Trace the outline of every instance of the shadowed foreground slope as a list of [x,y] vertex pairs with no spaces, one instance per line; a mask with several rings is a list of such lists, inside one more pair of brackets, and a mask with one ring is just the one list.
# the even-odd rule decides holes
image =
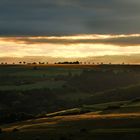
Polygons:
[[94,113],[85,113],[87,114],[76,115],[62,116],[58,116],[49,118],[49,117],[34,120],[24,121],[26,122],[17,123],[5,126],[3,126],[3,131],[1,135],[0,133],[0,139],[3,140],[78,140],[110,140],[114,139],[117,140],[132,140],[130,139],[136,140],[140,138],[140,113],[133,113],[113,114],[115,113],[109,114],[102,114],[102,115]]

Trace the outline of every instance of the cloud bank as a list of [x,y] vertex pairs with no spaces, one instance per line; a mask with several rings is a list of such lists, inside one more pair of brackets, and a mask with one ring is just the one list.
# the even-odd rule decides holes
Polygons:
[[123,47],[132,46],[140,46],[140,34],[121,35],[99,35],[95,34],[97,35],[85,35],[67,36],[58,36],[60,37],[55,36],[43,37],[44,36],[36,37],[13,37],[1,38],[2,40],[9,41],[9,40],[15,42],[19,43],[32,44],[48,44],[46,43],[53,44],[60,44],[64,45],[77,44],[104,44],[115,45]]
[[89,35],[85,35],[65,36],[48,36],[28,37],[0,37],[0,55],[1,57],[8,56],[15,56],[19,57],[24,56],[43,56],[62,57],[83,57],[94,56],[115,55],[125,55],[123,56],[129,55],[136,54],[140,52],[140,34],[120,35],[107,35],[91,34]]
[[55,35],[56,36],[68,35],[81,34],[129,34],[140,33],[140,19],[139,15],[140,11],[140,0],[23,0],[0,0],[0,36],[30,36],[34,35],[36,36],[40,35],[49,36]]

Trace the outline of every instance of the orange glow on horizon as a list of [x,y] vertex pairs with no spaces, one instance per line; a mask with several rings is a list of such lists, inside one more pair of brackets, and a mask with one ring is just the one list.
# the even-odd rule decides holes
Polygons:
[[[112,39],[140,37],[140,34],[128,34],[112,35],[92,34],[83,34],[83,35],[63,36],[47,36],[27,37],[0,37],[0,48],[1,52],[0,53],[0,57],[7,56],[43,56],[64,57],[83,57],[94,56],[115,55],[127,55],[140,53],[140,44],[129,45],[121,46],[118,44],[100,42],[96,42],[98,40],[105,41],[109,39]],[[85,40],[88,42],[79,42]],[[93,43],[91,42],[87,43],[91,40],[92,41],[93,39]],[[72,41],[80,41],[78,42],[74,42]],[[95,39],[95,43],[94,42]]]

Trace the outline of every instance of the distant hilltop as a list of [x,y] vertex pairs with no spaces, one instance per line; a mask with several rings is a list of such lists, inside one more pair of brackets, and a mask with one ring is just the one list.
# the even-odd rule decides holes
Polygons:
[[121,63],[130,64],[140,64],[140,54],[135,54],[131,55],[112,55],[98,56],[82,57],[72,58],[74,57],[66,57],[68,58],[63,57],[59,57],[43,56],[33,56],[17,57],[0,57],[0,63],[14,64],[12,63],[19,64],[20,62],[25,63],[43,63],[45,64],[50,63],[54,64],[71,63],[76,63],[77,64],[81,62],[83,64],[89,64],[93,63],[98,64],[104,63],[102,64],[123,64]]

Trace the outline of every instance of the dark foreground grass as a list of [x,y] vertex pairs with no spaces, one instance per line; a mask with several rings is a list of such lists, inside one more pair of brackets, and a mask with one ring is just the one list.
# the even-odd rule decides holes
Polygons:
[[140,136],[140,115],[139,113],[119,114],[111,114],[97,115],[93,113],[88,113],[86,114],[78,115],[62,116],[58,116],[49,118],[45,118],[16,123],[17,124],[6,125],[2,127],[3,132],[0,135],[0,140],[139,140]]
[[82,132],[76,133],[78,132],[72,133],[65,133],[61,134],[55,133],[48,133],[41,131],[38,131],[34,132],[30,132],[22,133],[24,132],[17,133],[17,132],[13,134],[7,134],[7,137],[4,137],[0,139],[3,140],[139,140],[140,136],[139,137],[139,132],[133,132],[129,133],[131,132],[121,133],[123,132],[115,133],[114,132],[108,133],[101,133],[103,132],[97,133],[90,133],[92,132],[84,133],[80,133]]

